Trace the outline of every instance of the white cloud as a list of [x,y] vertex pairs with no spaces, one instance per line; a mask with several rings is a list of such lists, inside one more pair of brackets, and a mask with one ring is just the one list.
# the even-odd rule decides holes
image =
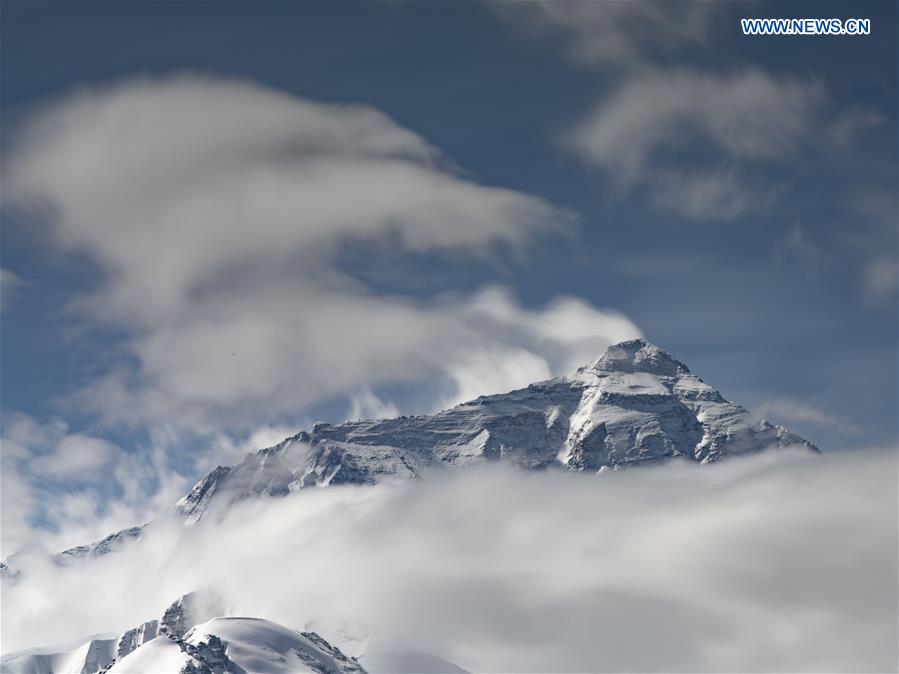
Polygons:
[[758,160],[773,159],[791,154],[808,134],[816,106],[824,98],[821,86],[813,82],[773,78],[757,69],[724,76],[702,74],[687,70],[648,70],[629,80],[605,100],[570,133],[568,140],[570,149],[607,172],[615,183],[628,186],[641,179],[650,160],[667,148],[682,146],[691,140],[704,140],[724,155],[740,159]]
[[2,527],[0,535],[0,558],[18,552],[36,549],[53,552],[100,538],[120,529],[144,522],[166,513],[189,485],[188,480],[171,466],[168,447],[160,443],[134,447],[130,452],[103,438],[80,432],[72,432],[63,420],[57,417],[41,421],[20,413],[4,413],[0,477],[2,481]]
[[[678,65],[686,54],[714,51],[713,42],[737,26],[740,15],[734,3],[660,1],[560,2],[537,0],[530,2],[495,2],[490,6],[512,26],[533,34],[557,36],[570,57],[597,72],[596,88],[602,97],[591,113],[562,133],[562,145],[604,174],[615,195],[629,194],[663,213],[672,213],[688,220],[723,222],[768,204],[779,186],[761,173],[762,163],[796,157],[806,143],[846,151],[858,137],[883,124],[885,116],[871,107],[853,106],[843,110],[826,110],[829,98],[822,82],[810,77],[779,77],[754,67],[728,72]],[[890,268],[881,257],[866,267],[863,277],[865,301],[873,305],[888,304],[894,296]]]
[[885,121],[884,116],[875,110],[864,108],[855,108],[846,111],[834,120],[828,130],[829,141],[838,146],[847,146],[859,135],[870,129],[880,127]]
[[351,408],[348,419],[360,420],[369,419],[385,419],[394,418],[400,415],[398,408],[392,402],[383,400],[376,395],[370,390],[368,389],[355,393],[351,397]]
[[0,311],[4,311],[8,307],[11,300],[17,290],[26,284],[19,276],[10,270],[5,268],[0,268]]
[[550,0],[541,0],[530,2],[496,2],[492,5],[499,15],[529,32],[556,34],[566,41],[569,54],[577,61],[594,66],[607,67],[633,66],[652,56],[664,55],[707,42],[713,17],[721,8],[710,2],[558,2]]
[[[436,378],[462,386],[456,377],[476,353],[528,353],[531,362],[540,362],[539,373],[562,374],[594,358],[612,343],[641,335],[635,324],[616,312],[598,310],[579,300],[561,298],[541,310],[523,310],[507,291],[490,288],[469,298],[439,300],[429,305],[367,295],[326,291],[307,284],[295,291],[289,285],[243,296],[231,296],[214,307],[196,302],[193,314],[176,324],[162,326],[133,344],[141,359],[144,386],[132,388],[125,373],[115,373],[91,386],[75,399],[79,408],[94,412],[111,423],[125,421],[137,424],[160,418],[177,419],[200,430],[220,426],[236,430],[253,427],[275,413],[295,414],[314,402],[344,394],[350,396],[378,384]],[[476,387],[465,386],[465,394],[485,394],[501,391],[506,384],[527,385],[532,369],[509,381],[483,376]],[[579,328],[569,335],[554,322],[564,318]]]
[[4,612],[17,618],[3,623],[3,651],[129,627],[159,614],[172,597],[200,585],[217,584],[238,613],[269,618],[294,627],[362,620],[380,636],[396,636],[475,671],[681,671],[704,672],[791,671],[888,671],[896,662],[896,452],[855,450],[821,456],[778,451],[704,467],[677,463],[600,475],[473,469],[394,486],[309,490],[287,498],[244,503],[223,523],[190,530],[160,526],[142,547],[91,564],[65,569],[35,567],[18,585],[4,591]]
[[825,216],[809,222],[798,220],[792,222],[786,231],[782,243],[774,252],[777,257],[788,262],[798,262],[812,278],[828,272],[849,272],[854,279],[859,296],[867,309],[895,314],[899,292],[899,253],[897,249],[897,216],[895,191],[873,187],[859,189],[850,186],[845,202],[848,207],[845,211],[829,218]]
[[74,303],[86,321],[110,322],[126,331],[124,358],[74,396],[79,408],[92,410],[110,423],[144,423],[165,418],[203,430],[225,428],[242,432],[299,412],[313,402],[352,395],[390,383],[451,379],[474,352],[526,350],[553,371],[570,365],[573,350],[593,357],[610,343],[640,334],[626,318],[579,303],[576,319],[589,328],[580,342],[548,334],[545,322],[555,319],[556,303],[543,310],[525,310],[506,298],[516,329],[494,317],[485,328],[477,315],[481,295],[418,299],[381,295],[340,270],[337,259],[344,242],[387,240],[409,254],[452,250],[488,260],[494,241],[522,252],[537,235],[570,231],[574,217],[539,199],[506,189],[477,184],[447,169],[441,155],[423,139],[367,106],[323,105],[241,81],[181,77],[126,81],[114,87],[85,91],[40,110],[16,138],[7,161],[8,203],[48,221],[62,250],[85,253],[106,275],[97,292]]
[[660,210],[673,212],[692,220],[731,220],[746,211],[752,204],[752,192],[740,178],[736,171],[685,172],[669,170],[658,172],[655,176],[651,190],[652,201]]
[[51,478],[79,481],[100,481],[106,476],[99,470],[116,458],[121,450],[109,441],[80,433],[74,433],[64,437],[50,453],[41,455],[31,462],[31,469]]
[[846,433],[856,432],[859,428],[848,420],[838,415],[827,413],[809,402],[796,400],[788,398],[780,398],[764,401],[756,407],[756,414],[760,417],[778,423],[786,424],[793,423],[806,423],[825,428],[840,430]]
[[887,254],[876,256],[867,262],[863,270],[863,290],[865,299],[872,305],[879,306],[890,304],[895,308],[895,299],[899,293],[899,261],[896,256]]
[[93,308],[145,324],[183,312],[191,293],[203,294],[217,277],[234,268],[254,270],[257,265],[301,267],[316,275],[335,253],[342,236],[366,237],[394,233],[403,247],[412,250],[481,246],[496,239],[521,244],[534,229],[560,227],[567,217],[541,200],[508,190],[477,185],[440,168],[435,151],[426,142],[369,107],[318,104],[240,81],[184,77],[175,79],[134,81],[65,99],[35,115],[19,135],[9,164],[8,197],[11,205],[35,210],[45,207],[60,245],[92,255],[111,278]]
[[70,432],[68,424],[60,418],[56,417],[41,423],[24,413],[5,414],[3,442],[4,460],[27,462],[29,471],[45,479],[56,480],[65,479],[80,482],[98,482],[107,478],[101,469],[119,457],[123,450],[107,440],[80,432]]
[[544,380],[550,378],[551,372],[546,361],[530,352],[523,349],[497,347],[468,353],[461,362],[454,363],[449,373],[456,385],[456,390],[451,397],[438,403],[435,408],[440,409],[452,406],[477,397],[487,391],[508,391],[524,387],[533,382]]
[[886,307],[895,312],[899,292],[899,253],[897,249],[897,204],[895,190],[867,188],[853,192],[849,200],[861,217],[845,229],[846,243],[862,255],[861,282],[862,297],[870,307],[881,308]]
[[284,426],[278,427],[268,426],[255,429],[248,437],[244,445],[243,455],[257,450],[274,446],[297,432],[297,428]]
[[[826,93],[820,84],[813,81],[773,77],[756,69],[725,75],[713,75],[682,69],[645,68],[625,81],[563,137],[564,146],[603,172],[613,187],[621,193],[643,186],[658,209],[675,212],[686,218],[702,220],[729,220],[743,212],[759,197],[736,168],[791,156],[811,134]],[[689,170],[683,169],[683,153],[700,156],[696,148],[709,151],[721,167],[709,168],[696,161]]]
[[582,300],[572,297],[558,297],[541,310],[527,310],[518,305],[507,289],[499,287],[484,288],[472,298],[465,310],[463,320],[494,336],[492,341],[479,346],[474,344],[456,359],[447,363],[446,370],[457,387],[452,395],[435,405],[436,409],[456,404],[484,394],[511,390],[564,373],[569,373],[595,359],[600,351],[597,346],[642,336],[639,330],[629,319],[613,311],[600,311]]
[[8,453],[10,447],[4,440],[0,454],[1,468],[0,475],[0,535],[0,559],[15,552],[32,539],[32,528],[28,521],[29,516],[38,507],[37,496],[29,487],[27,481],[23,479],[17,464]]

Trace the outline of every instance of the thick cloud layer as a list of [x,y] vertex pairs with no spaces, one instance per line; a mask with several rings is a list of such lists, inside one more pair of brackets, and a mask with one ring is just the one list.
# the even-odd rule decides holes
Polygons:
[[363,621],[382,637],[403,639],[476,671],[518,672],[575,671],[888,671],[896,663],[896,456],[894,451],[856,451],[830,455],[771,453],[706,467],[676,463],[597,476],[490,469],[461,471],[428,480],[380,487],[313,490],[284,499],[246,503],[223,522],[192,530],[161,526],[133,551],[63,570],[33,564],[21,584],[4,591],[3,649],[8,650],[121,628],[156,615],[177,594],[211,582],[223,591],[238,614],[264,616],[292,626]]
[[[558,298],[542,310],[525,310],[509,292],[488,286],[464,295],[421,297],[410,278],[402,295],[384,295],[340,268],[339,255],[347,243],[386,243],[399,255],[452,253],[488,265],[498,244],[520,256],[541,235],[571,232],[577,218],[538,198],[464,178],[426,141],[369,106],[320,104],[243,81],[186,76],[166,79],[130,79],[116,86],[82,91],[37,110],[15,136],[6,159],[6,206],[51,227],[53,243],[63,252],[87,256],[101,272],[102,280],[92,293],[74,298],[75,314],[92,328],[113,326],[124,338],[100,370],[74,397],[74,404],[110,423],[147,424],[162,420],[198,431],[211,429],[243,432],[300,413],[307,405],[340,397],[359,399],[375,386],[437,379],[444,384],[432,402],[493,392],[573,367],[573,354],[588,360],[614,342],[641,334],[627,318],[571,298]],[[469,375],[473,360],[486,361],[475,390]],[[545,322],[558,315],[574,331],[547,330]]]

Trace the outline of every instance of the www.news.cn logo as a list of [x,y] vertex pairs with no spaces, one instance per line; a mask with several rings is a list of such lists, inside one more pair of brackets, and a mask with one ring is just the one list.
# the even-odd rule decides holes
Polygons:
[[765,19],[741,19],[741,26],[744,35],[869,35],[871,28],[870,19],[863,19],[851,18],[843,20],[835,18],[828,19],[820,18],[795,18],[791,19],[773,18]]

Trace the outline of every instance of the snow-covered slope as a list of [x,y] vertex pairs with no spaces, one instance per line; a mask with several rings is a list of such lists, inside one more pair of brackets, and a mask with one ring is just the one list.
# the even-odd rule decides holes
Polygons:
[[52,648],[31,649],[4,655],[0,661],[0,673],[48,674],[96,674],[140,648],[161,636],[179,640],[194,624],[206,621],[214,617],[227,615],[228,610],[219,596],[211,590],[204,589],[185,594],[173,602],[159,619],[153,619],[126,631],[117,637],[107,636],[90,638],[80,642]]
[[315,633],[300,633],[267,620],[239,617],[219,617],[192,627],[180,641],[163,636],[156,638],[117,662],[108,670],[108,674],[188,674],[213,672],[275,674],[307,673],[322,674],[366,674],[358,662],[346,656]]
[[82,643],[54,649],[33,649],[3,656],[0,660],[0,672],[22,674],[203,674],[242,673],[281,674],[307,672],[318,674],[365,674],[365,670],[356,659],[347,656],[314,631],[299,632],[266,620],[254,618],[226,616],[228,609],[212,590],[200,590],[181,596],[167,608],[160,619],[149,621],[114,638],[91,638]]
[[[82,560],[96,558],[122,549],[141,540],[152,523],[145,524],[120,530],[103,538],[84,545],[72,547],[50,556],[50,562],[60,566],[65,566]],[[14,553],[0,563],[0,580],[12,583],[19,579],[21,571],[19,567],[19,556]]]
[[176,642],[164,637],[157,637],[141,647],[115,663],[107,672],[112,672],[134,674],[148,674],[179,673],[187,666],[190,661],[189,657]]
[[57,554],[54,559],[57,563],[64,564],[80,559],[91,557],[98,557],[120,549],[142,538],[145,533],[149,523],[124,529],[86,545],[82,545],[67,549]]
[[[245,498],[283,496],[304,488],[344,484],[372,484],[387,479],[413,478],[428,472],[499,460],[527,469],[558,469],[593,472],[649,463],[680,455],[703,464],[731,456],[796,445],[817,451],[813,444],[784,428],[753,417],[746,409],[729,401],[670,354],[640,338],[614,345],[601,357],[571,375],[540,382],[512,392],[482,397],[431,415],[316,425],[273,446],[251,454],[236,466],[220,466],[203,478],[174,507],[187,524],[195,524],[215,510],[226,511],[229,505]],[[141,540],[149,525],[144,524],[56,554],[52,561],[61,564],[104,555]],[[0,564],[2,582],[15,582],[19,573],[14,554]]]
[[705,464],[728,456],[760,451],[772,447],[800,445],[816,451],[812,444],[784,428],[754,418],[747,410],[727,400],[667,352],[641,339],[612,345],[603,356],[571,375],[533,384],[524,389],[479,398],[435,414],[391,419],[316,425],[272,447],[251,454],[238,466],[215,468],[176,504],[177,512],[189,523],[196,523],[213,510],[252,496],[282,496],[306,487],[345,484],[371,484],[387,479],[417,477],[426,472],[492,461],[504,461],[526,469],[561,468],[574,471],[597,471],[653,462],[680,455]]
[[3,656],[0,660],[0,673],[9,674],[93,674],[108,666],[114,660],[117,638],[89,638],[82,643],[52,648],[31,649]]

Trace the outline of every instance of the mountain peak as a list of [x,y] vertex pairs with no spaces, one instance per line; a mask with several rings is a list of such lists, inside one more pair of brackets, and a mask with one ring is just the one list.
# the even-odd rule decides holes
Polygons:
[[499,461],[535,470],[557,467],[566,470],[592,472],[661,461],[680,455],[701,464],[775,447],[803,446],[817,452],[813,444],[781,427],[756,419],[745,408],[729,401],[668,352],[642,338],[612,344],[602,356],[572,377],[559,377],[506,393],[486,396],[434,414],[381,420],[358,420],[335,424],[320,424],[269,449],[248,456],[240,465],[215,470],[177,503],[177,511],[189,524],[196,524],[213,509],[222,511],[234,502],[256,496],[284,496],[307,487],[347,484],[373,484],[386,480],[417,477],[433,470]]
[[662,376],[673,376],[690,373],[688,367],[679,361],[666,351],[642,338],[626,341],[610,346],[604,354],[590,365],[588,369],[593,371],[622,372],[630,373],[641,372]]

